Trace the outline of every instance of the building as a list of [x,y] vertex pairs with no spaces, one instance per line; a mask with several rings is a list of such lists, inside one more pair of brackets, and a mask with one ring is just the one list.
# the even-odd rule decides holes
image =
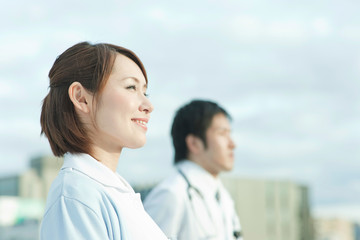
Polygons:
[[312,219],[310,213],[308,190],[306,186],[300,185],[290,181],[285,181],[244,179],[239,177],[225,176],[222,179],[224,185],[232,196],[242,225],[244,238],[248,240],[256,240],[260,239],[273,240],[313,240],[313,228]]
[[18,196],[20,191],[19,190],[20,186],[20,182],[21,176],[19,175],[15,175],[13,176],[8,176],[0,178],[0,196]]
[[355,239],[353,240],[360,240],[360,224],[359,223],[355,223],[354,226],[355,235]]
[[337,218],[318,218],[316,219],[315,220],[315,230],[316,240],[359,240],[360,238],[360,230],[359,225],[351,221],[343,219]]
[[30,164],[30,169],[19,175],[9,176],[0,178],[0,196],[16,196],[22,198],[33,199],[37,199],[45,201],[52,182],[57,175],[59,170],[63,163],[63,159],[57,157],[44,156],[31,159]]
[[22,174],[0,178],[0,239],[7,240],[35,240],[40,238],[38,237],[40,223],[45,207],[46,198],[52,182],[58,174],[63,162],[63,158],[49,157],[44,156],[31,159],[30,164],[30,168]]

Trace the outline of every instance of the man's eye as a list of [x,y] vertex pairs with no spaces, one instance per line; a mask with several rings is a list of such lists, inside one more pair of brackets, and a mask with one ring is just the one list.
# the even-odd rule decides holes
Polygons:
[[230,134],[230,132],[228,131],[220,131],[219,134],[223,136],[229,136]]

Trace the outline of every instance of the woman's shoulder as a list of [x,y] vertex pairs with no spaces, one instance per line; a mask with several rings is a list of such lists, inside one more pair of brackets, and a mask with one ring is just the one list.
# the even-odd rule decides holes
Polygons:
[[85,174],[75,170],[71,169],[65,169],[60,171],[58,175],[53,182],[50,189],[48,196],[47,203],[47,208],[54,204],[60,199],[70,200],[78,202],[81,204],[93,209],[98,208],[100,204],[104,204],[104,198],[106,198],[107,194],[104,187],[98,182],[94,180],[89,176]]
[[[41,235],[43,239],[47,239],[54,235],[56,239],[108,239],[107,230],[111,223],[112,217],[109,221],[109,218],[104,219],[103,215],[109,212],[112,207],[106,199],[106,194],[104,188],[97,182],[85,175],[66,170],[61,170],[59,174],[53,183],[49,192],[44,215],[41,226]],[[111,216],[117,216],[113,214]]]

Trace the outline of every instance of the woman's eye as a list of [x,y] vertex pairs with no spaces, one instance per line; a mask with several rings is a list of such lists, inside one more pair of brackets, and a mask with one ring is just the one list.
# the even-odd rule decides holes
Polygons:
[[[129,85],[131,86],[127,86],[126,89],[135,90],[136,92],[137,88],[136,85]],[[149,95],[145,92],[143,93],[145,97],[149,97]]]

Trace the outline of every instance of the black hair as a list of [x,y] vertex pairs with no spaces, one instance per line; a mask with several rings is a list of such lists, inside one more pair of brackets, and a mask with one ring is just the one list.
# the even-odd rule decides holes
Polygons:
[[205,147],[207,147],[206,138],[206,131],[210,126],[215,115],[220,114],[224,114],[231,121],[231,116],[227,112],[227,111],[216,103],[211,101],[201,100],[194,100],[189,103],[183,106],[179,109],[177,111],[174,118],[171,130],[171,134],[175,153],[174,159],[175,163],[182,161],[188,157],[188,149],[185,141],[186,137],[190,134],[200,138],[203,142]]

